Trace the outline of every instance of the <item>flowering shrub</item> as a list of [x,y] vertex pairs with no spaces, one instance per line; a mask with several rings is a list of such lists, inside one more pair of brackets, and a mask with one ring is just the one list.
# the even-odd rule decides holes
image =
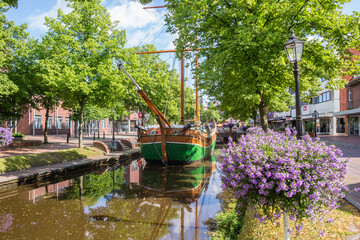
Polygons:
[[7,215],[0,216],[0,232],[5,232],[10,229],[11,225],[13,224],[13,220],[14,218],[12,214],[5,214]]
[[13,137],[10,129],[2,128],[0,126],[0,148],[5,147],[5,146],[10,144],[14,138]]
[[[251,207],[258,207],[262,209],[255,216],[262,222],[266,219],[279,218],[285,211],[291,220],[306,218],[319,219],[326,213],[338,207],[338,199],[345,197],[343,190],[348,190],[344,183],[344,179],[348,160],[341,161],[342,152],[334,146],[328,146],[318,140],[314,141],[307,135],[302,141],[292,137],[289,129],[284,133],[277,133],[270,130],[266,132],[259,128],[250,128],[246,136],[242,137],[237,144],[231,141],[224,151],[225,155],[221,163],[223,187],[233,191],[241,209],[243,203],[247,203]],[[295,228],[300,231],[303,227],[299,225]],[[317,211],[320,215],[314,215]]]

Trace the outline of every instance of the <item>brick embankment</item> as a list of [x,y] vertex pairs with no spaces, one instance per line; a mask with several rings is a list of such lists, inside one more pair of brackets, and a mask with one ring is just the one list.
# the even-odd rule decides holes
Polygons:
[[0,189],[9,187],[13,187],[21,185],[44,181],[49,181],[59,176],[63,177],[67,176],[72,177],[78,173],[82,173],[88,169],[98,168],[105,165],[118,164],[125,164],[132,160],[134,160],[141,157],[140,150],[139,148],[136,148],[117,153],[110,154],[105,156],[98,156],[85,159],[56,164],[32,168],[27,170],[12,172],[8,172],[0,175]]

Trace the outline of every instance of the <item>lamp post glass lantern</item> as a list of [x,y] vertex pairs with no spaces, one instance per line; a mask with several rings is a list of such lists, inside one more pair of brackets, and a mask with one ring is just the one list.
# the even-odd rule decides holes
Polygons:
[[317,129],[316,125],[317,123],[317,119],[319,115],[319,113],[315,110],[312,115],[315,119],[315,137],[317,137]]
[[305,44],[297,38],[294,34],[293,30],[290,37],[288,41],[284,44],[285,51],[287,55],[288,59],[290,63],[294,63],[294,68],[293,73],[294,71],[295,85],[295,94],[296,116],[296,122],[297,138],[301,140],[302,134],[302,121],[300,101],[300,97],[299,76],[299,69],[298,62],[302,61],[303,45]]

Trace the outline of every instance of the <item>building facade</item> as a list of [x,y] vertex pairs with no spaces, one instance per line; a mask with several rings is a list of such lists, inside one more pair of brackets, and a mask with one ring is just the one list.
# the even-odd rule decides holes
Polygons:
[[[304,134],[308,123],[309,122],[315,122],[314,111],[319,112],[316,121],[316,130],[317,134],[334,135],[356,135],[356,136],[360,135],[360,76],[342,76],[348,83],[344,89],[334,90],[333,91],[326,89],[327,81],[323,79],[320,79],[322,86],[322,90],[317,97],[313,98],[309,104],[303,103],[301,107],[302,121],[302,127]],[[295,107],[292,107],[289,112],[271,113],[269,119],[270,124],[273,124],[277,128],[280,126],[284,126],[295,127],[296,115]],[[360,51],[352,49],[351,50],[354,54],[358,56],[360,55]]]
[[[129,116],[125,116],[123,121],[113,123],[112,119],[95,120],[91,121],[85,121],[83,125],[83,134],[86,135],[91,136],[95,134],[103,136],[105,134],[113,134],[113,126],[116,134],[133,134],[137,131],[135,127],[138,123],[138,114],[134,112],[129,112]],[[15,133],[19,132],[26,135],[43,135],[45,128],[45,120],[46,110],[41,108],[38,110],[34,108],[29,108],[24,114],[22,118],[14,123],[6,123],[2,126],[13,128]],[[48,134],[51,135],[65,134],[69,133],[74,137],[77,130],[78,133],[79,123],[74,121],[70,118],[72,114],[71,111],[63,108],[62,109],[61,102],[59,105],[54,107],[49,113],[48,123],[47,124]]]

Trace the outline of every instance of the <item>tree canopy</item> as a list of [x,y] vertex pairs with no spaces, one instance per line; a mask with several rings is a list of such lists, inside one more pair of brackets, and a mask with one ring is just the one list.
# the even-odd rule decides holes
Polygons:
[[27,82],[30,77],[28,74],[29,67],[28,62],[30,51],[29,45],[27,43],[31,40],[25,30],[27,26],[25,25],[16,26],[13,21],[8,21],[5,14],[9,8],[7,4],[0,2],[0,33],[1,37],[0,46],[0,120],[12,120],[19,119],[32,101],[33,91],[31,87]]
[[185,48],[201,49],[198,55],[205,60],[200,63],[199,72],[200,88],[204,89],[205,93],[221,102],[221,109],[225,114],[245,120],[249,118],[255,110],[259,110],[263,128],[267,128],[266,111],[283,111],[293,104],[292,97],[288,90],[294,90],[293,64],[289,64],[283,47],[290,34],[291,30],[295,30],[295,35],[305,42],[303,60],[300,64],[300,81],[301,97],[305,101],[316,95],[320,88],[319,77],[329,80],[329,89],[344,87],[344,81],[341,76],[357,70],[354,63],[351,59],[355,56],[347,49],[359,46],[359,12],[352,15],[346,15],[341,12],[342,5],[351,0],[329,0],[325,1],[309,0],[262,1],[258,0],[215,1],[207,0],[192,1],[184,0],[167,0],[166,5],[169,11],[166,17],[168,29],[173,34],[178,33],[178,38],[174,41],[179,52]]
[[110,16],[106,9],[100,4],[100,0],[92,1],[69,1],[68,6],[73,9],[70,13],[65,14],[59,9],[57,18],[46,18],[46,25],[49,29],[42,41],[51,54],[48,58],[40,61],[42,67],[48,71],[56,80],[56,84],[66,107],[80,109],[79,147],[82,147],[82,118],[84,109],[87,104],[96,105],[103,107],[110,107],[115,105],[119,100],[122,95],[123,87],[121,83],[117,68],[113,61],[118,58],[125,43],[125,30],[117,30],[117,23],[111,21]]

